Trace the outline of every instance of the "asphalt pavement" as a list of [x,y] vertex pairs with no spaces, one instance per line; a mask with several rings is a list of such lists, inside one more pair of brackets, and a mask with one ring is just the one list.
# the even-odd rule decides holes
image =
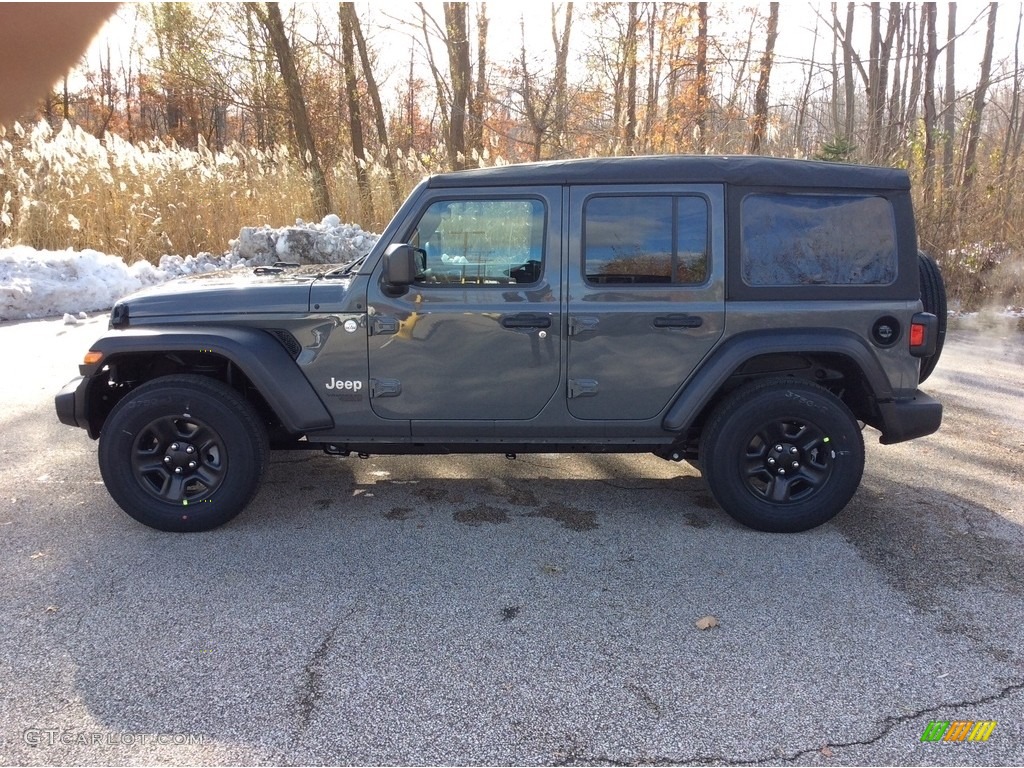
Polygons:
[[[140,526],[117,508],[99,480],[95,442],[56,421],[52,399],[106,323],[100,316],[77,327],[46,321],[0,324],[0,346],[8,358],[0,397],[0,763],[24,765],[259,764],[582,764],[1012,765],[1024,758],[1024,336],[1009,325],[952,332],[941,365],[925,388],[944,402],[947,416],[941,433],[902,445],[881,447],[869,429],[867,471],[859,493],[836,521],[801,535],[770,535],[741,528],[715,506],[695,469],[648,456],[572,455],[334,458],[312,452],[275,453],[260,494],[237,520],[208,534],[165,534]],[[921,742],[933,721],[995,721],[986,742]],[[719,626],[701,631],[695,622],[709,615]]]

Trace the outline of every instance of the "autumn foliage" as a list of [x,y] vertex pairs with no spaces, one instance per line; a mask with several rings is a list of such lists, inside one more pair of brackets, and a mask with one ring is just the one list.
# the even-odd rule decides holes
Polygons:
[[[750,152],[906,167],[915,181],[921,245],[939,256],[956,297],[971,305],[985,298],[1024,301],[1024,213],[1020,163],[1024,131],[1018,46],[1022,9],[993,3],[968,10],[926,3],[818,3],[817,14],[779,14],[779,4],[614,3],[538,6],[517,13],[485,3],[405,3],[378,8],[362,4],[145,4],[122,7],[117,25],[130,30],[133,44],[96,46],[82,67],[0,140],[0,240],[44,247],[92,247],[133,259],[222,250],[242,226],[320,216],[326,209],[379,231],[413,185],[430,172],[510,162],[612,154]],[[788,30],[815,25],[804,51],[780,50],[776,44]],[[980,43],[970,67],[956,68],[957,44],[968,33]],[[1017,38],[993,45],[999,27],[1017,29]]]

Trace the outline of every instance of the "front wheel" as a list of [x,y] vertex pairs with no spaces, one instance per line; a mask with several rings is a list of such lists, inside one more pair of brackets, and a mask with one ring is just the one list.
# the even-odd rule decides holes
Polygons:
[[234,390],[219,381],[200,376],[182,375],[157,378],[130,392],[115,406],[102,429],[99,447],[99,465],[105,485],[117,504],[139,522],[162,531],[192,532],[212,529],[237,516],[257,491],[268,452],[266,430],[249,404]]
[[700,458],[705,480],[714,498],[730,516],[748,527],[768,532],[796,532],[811,529],[830,520],[844,508],[859,486],[864,464],[864,445],[857,421],[844,403],[819,385],[788,379],[774,379],[743,386],[725,399],[716,409],[704,428],[700,446]]

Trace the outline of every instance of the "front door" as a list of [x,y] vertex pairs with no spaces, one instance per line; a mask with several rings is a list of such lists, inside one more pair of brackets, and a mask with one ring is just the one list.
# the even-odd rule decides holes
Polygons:
[[453,194],[451,190],[432,190],[399,238],[425,252],[424,272],[402,295],[391,295],[378,270],[370,284],[368,299],[370,389],[372,406],[378,417],[413,420],[413,434],[452,434],[462,429],[451,421],[461,421],[467,433],[472,432],[470,421],[523,420],[536,416],[559,391],[561,359],[561,187],[529,190],[512,189]]
[[570,414],[581,419],[647,420],[659,416],[724,332],[724,242],[723,191],[721,185],[657,185],[618,187],[609,185],[571,188],[568,284],[568,402]]

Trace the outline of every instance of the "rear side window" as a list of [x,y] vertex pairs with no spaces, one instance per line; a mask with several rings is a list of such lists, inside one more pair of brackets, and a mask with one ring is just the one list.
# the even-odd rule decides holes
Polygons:
[[749,194],[742,201],[741,271],[744,283],[749,286],[823,285],[827,286],[888,285],[896,281],[898,264],[895,219],[891,204],[885,197],[865,195],[770,194]]
[[706,280],[708,272],[708,207],[705,198],[692,196],[600,196],[587,200],[584,213],[584,269],[587,282],[591,284],[700,284]]

